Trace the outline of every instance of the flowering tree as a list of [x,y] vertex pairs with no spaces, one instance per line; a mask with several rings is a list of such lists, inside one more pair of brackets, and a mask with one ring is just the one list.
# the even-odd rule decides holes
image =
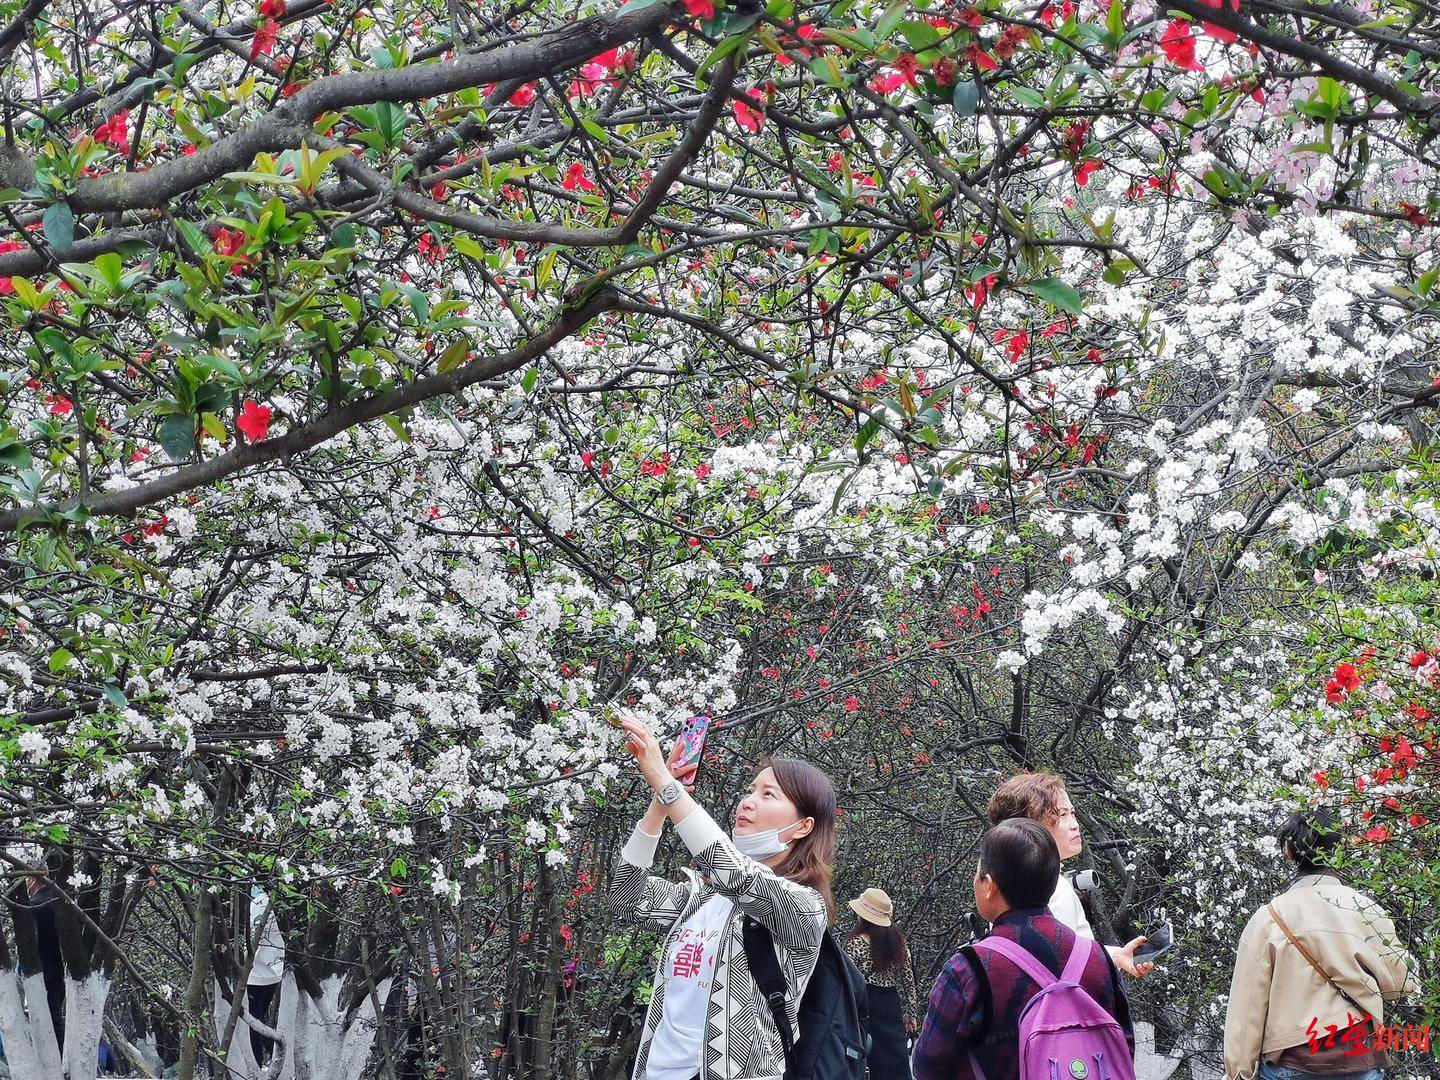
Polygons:
[[[67,1036],[50,1040],[18,903],[0,957],[0,1034],[76,1077],[88,1067],[113,983],[162,1006],[184,1069],[259,1076],[250,1030],[275,1040],[269,1074],[357,1077],[373,1059],[392,1075],[420,1059],[454,1076],[575,1069],[577,1045],[619,1075],[645,951],[613,935],[591,896],[627,812],[605,715],[619,703],[667,724],[692,709],[719,713],[709,797],[724,801],[748,756],[790,745],[842,776],[852,866],[892,859],[930,964],[954,946],[979,808],[1001,770],[1053,764],[1081,793],[1097,860],[1118,886],[1102,921],[1132,927],[1166,907],[1213,935],[1207,978],[1251,893],[1215,893],[1222,852],[1175,863],[1164,808],[1201,801],[1259,829],[1285,784],[1345,767],[1346,726],[1315,701],[1268,707],[1292,665],[1355,658],[1297,643],[1316,615],[1294,595],[1342,525],[1369,546],[1345,597],[1354,605],[1433,558],[1432,508],[1411,467],[1432,443],[1435,265],[1424,181],[1432,169],[1434,26],[1384,2],[1368,13],[1235,4],[792,3],[432,4],[95,5],[3,0],[0,291],[3,307],[4,747],[11,873],[46,878],[86,945],[66,952]],[[251,884],[270,895],[287,967],[275,1018],[253,1016],[242,992],[255,958]],[[1358,664],[1341,692],[1371,694]],[[1233,777],[1237,741],[1253,769]]]

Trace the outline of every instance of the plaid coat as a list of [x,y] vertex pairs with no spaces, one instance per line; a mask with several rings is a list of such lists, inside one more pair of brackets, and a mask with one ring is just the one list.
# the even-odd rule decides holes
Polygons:
[[718,892],[735,903],[717,958],[708,1004],[700,1067],[701,1080],[780,1080],[784,1071],[783,1048],[770,1011],[759,992],[744,956],[741,927],[746,913],[770,930],[789,989],[785,1007],[796,1039],[798,1004],[817,963],[823,935],[828,932],[828,912],[818,891],[777,875],[766,866],[740,853],[706,811],[698,808],[676,828],[707,881],[686,867],[686,881],[678,883],[648,874],[659,840],[636,828],[614,867],[608,897],[613,911],[664,935],[633,1077],[644,1079],[651,1041],[663,1014],[666,983],[663,961],[675,933],[699,907]]

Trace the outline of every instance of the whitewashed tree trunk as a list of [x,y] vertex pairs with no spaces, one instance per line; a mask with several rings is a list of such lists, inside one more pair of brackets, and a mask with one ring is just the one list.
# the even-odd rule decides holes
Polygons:
[[64,1074],[70,1080],[95,1080],[98,1075],[98,1055],[105,1008],[111,981],[99,972],[93,972],[84,979],[77,981],[67,976],[65,980],[66,997],[65,1034],[62,1063]]
[[[250,1038],[250,1028],[242,1019],[236,1025],[226,1051],[224,1080],[254,1080],[260,1076],[260,1068],[255,1058]],[[212,1016],[217,1041],[224,1036],[224,1029],[231,1007],[231,1001],[225,998],[217,980],[212,979]],[[242,987],[241,994],[243,999],[244,991]]]
[[377,1033],[376,1005],[383,1008],[391,988],[392,980],[387,978],[376,985],[373,997],[368,995],[347,1026],[343,1037],[341,1052],[329,1080],[358,1080],[369,1058]]
[[[374,999],[367,997],[347,1023],[339,1008],[344,980],[337,975],[322,982],[320,997],[314,998],[300,990],[292,974],[287,971],[280,985],[276,1029],[284,1045],[284,1060],[276,1080],[360,1080],[370,1056],[377,1030],[375,1003],[383,1008],[393,983],[388,977],[377,985]],[[237,1024],[227,1051],[225,1080],[260,1080],[264,1073],[254,1056],[250,1040],[250,1030],[243,1020]],[[223,1027],[231,1005],[216,982],[212,984],[213,1014],[217,1038],[223,1036]],[[276,1055],[283,1053],[277,1046]]]
[[59,1046],[49,1010],[43,973],[23,977],[14,969],[0,970],[0,1036],[4,1043],[6,1059],[13,1077],[57,1078],[66,1077],[70,1080],[95,1080],[98,1073],[98,1052],[105,1006],[111,981],[96,971],[80,982],[66,977],[66,1030],[64,1047]]
[[[19,971],[12,969],[0,970],[0,1036],[3,1040],[6,1060],[13,1077],[56,1075],[59,1065],[59,1055],[47,1007],[42,1009],[45,1025],[49,1032],[50,1060],[45,1061],[37,1044],[37,1033],[24,1007],[25,996]],[[42,981],[40,1001],[45,1001]],[[47,1063],[51,1071],[45,1072]]]

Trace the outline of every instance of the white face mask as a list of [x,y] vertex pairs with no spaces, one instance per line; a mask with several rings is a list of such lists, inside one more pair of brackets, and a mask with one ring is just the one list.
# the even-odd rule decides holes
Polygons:
[[796,826],[805,819],[798,820],[782,828],[744,834],[732,830],[731,837],[734,846],[743,854],[753,859],[764,859],[782,853],[788,849],[790,843],[780,840],[779,834]]

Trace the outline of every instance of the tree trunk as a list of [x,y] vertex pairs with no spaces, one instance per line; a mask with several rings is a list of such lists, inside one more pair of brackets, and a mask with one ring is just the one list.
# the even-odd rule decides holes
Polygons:
[[195,887],[195,938],[193,946],[192,968],[185,998],[185,1009],[188,1025],[182,1040],[178,1075],[180,1080],[195,1080],[200,1046],[199,1039],[203,1015],[207,1008],[207,982],[212,924],[212,908],[204,888],[197,883]]

